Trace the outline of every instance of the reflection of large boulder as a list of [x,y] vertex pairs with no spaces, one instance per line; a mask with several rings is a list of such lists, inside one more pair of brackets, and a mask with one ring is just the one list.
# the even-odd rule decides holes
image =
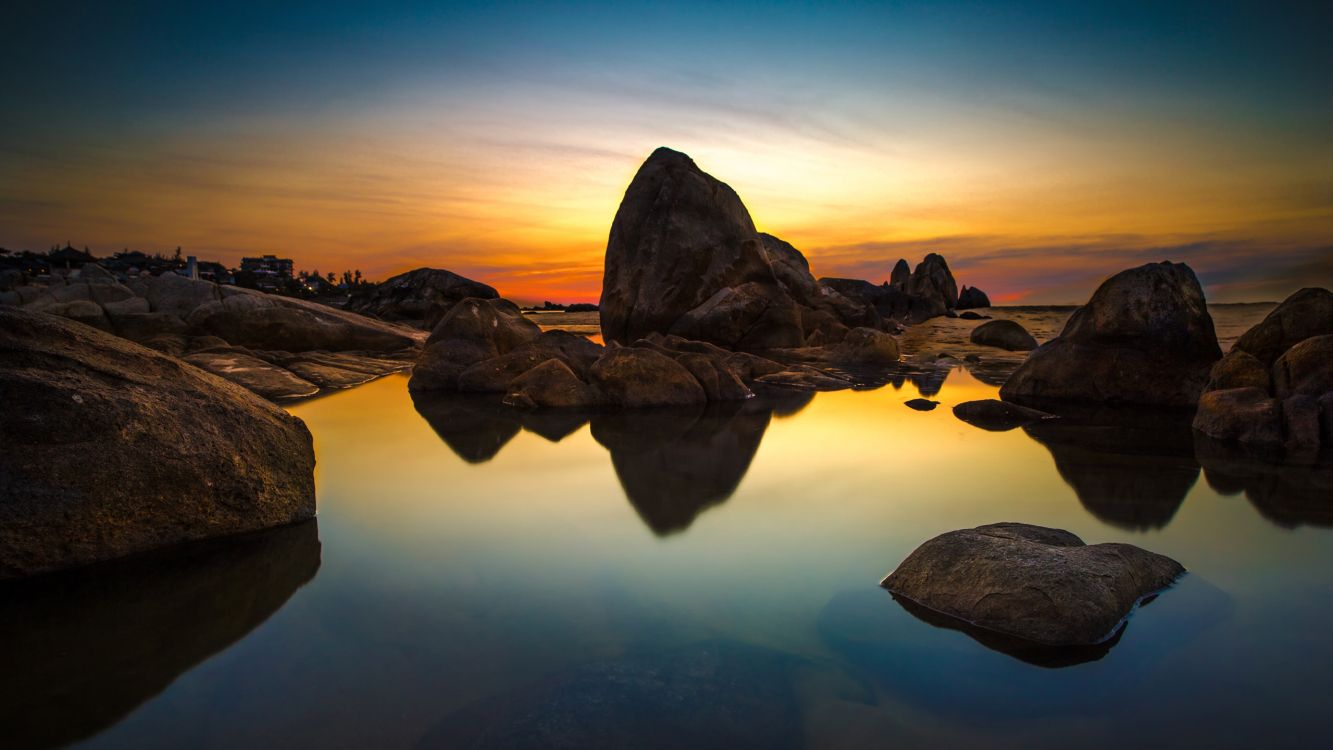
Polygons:
[[276,526],[311,517],[315,511],[312,439],[303,422],[250,392],[177,360],[90,328],[53,316],[0,308],[0,391],[5,406],[0,415],[0,579],[84,564],[185,541]]
[[1333,294],[1324,289],[1309,288],[1300,290],[1278,305],[1260,322],[1238,338],[1231,351],[1213,367],[1195,417],[1194,429],[1211,439],[1239,444],[1249,451],[1275,459],[1311,462],[1320,449],[1333,449]]
[[594,415],[592,422],[593,437],[610,451],[612,463],[630,501],[654,533],[664,535],[686,529],[703,509],[725,502],[736,489],[748,469],[769,422],[772,407],[765,402],[758,400],[735,403],[702,408]]
[[421,749],[470,747],[476,750],[534,748],[556,750],[594,748],[635,748],[643,750],[761,748],[796,748],[804,746],[801,716],[791,676],[802,660],[789,654],[735,642],[715,640],[654,652],[637,652],[615,658],[580,665],[531,685],[473,705],[444,718],[416,746]]
[[320,565],[320,544],[315,520],[286,527],[223,539],[204,541],[86,568],[0,584],[0,663],[5,664],[5,678],[0,683],[0,746],[15,748],[56,748],[91,736],[114,724],[168,686],[180,675],[241,639],[282,607],[294,592],[314,577]]
[[1070,317],[1060,335],[1034,350],[1000,390],[1005,400],[1049,400],[1185,407],[1194,406],[1214,364],[1221,356],[1213,326],[1198,279],[1187,265],[1165,262],[1150,264],[1120,272],[1103,283],[1088,302]]
[[494,288],[442,269],[420,268],[390,278],[380,283],[352,294],[344,309],[388,321],[403,321],[430,330],[453,305],[466,298],[494,299],[499,296]]
[[1057,646],[1098,644],[1113,636],[1125,617],[1140,600],[1167,587],[1185,571],[1178,562],[1131,545],[1114,543],[1087,545],[1067,531],[1015,523],[1001,523],[945,533],[922,544],[881,583],[888,591],[935,611],[979,627],[1042,644]]
[[1187,420],[1148,414],[1103,414],[1064,417],[1057,421],[1024,427],[1026,433],[1050,452],[1059,475],[1074,491],[1082,505],[1099,520],[1118,527],[1137,531],[1165,527],[1171,520],[1198,479],[1199,466],[1193,455],[1193,441]]

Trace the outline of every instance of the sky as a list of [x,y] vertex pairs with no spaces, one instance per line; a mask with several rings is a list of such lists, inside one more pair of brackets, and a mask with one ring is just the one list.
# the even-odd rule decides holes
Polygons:
[[191,254],[235,265],[243,255],[278,253],[307,270],[359,269],[371,280],[426,265],[480,279],[517,301],[596,301],[610,221],[636,168],[659,145],[681,150],[740,194],[758,226],[803,250],[817,275],[884,280],[899,256],[914,264],[929,251],[944,253],[960,283],[980,287],[1001,303],[1081,303],[1103,278],[1125,267],[1166,259],[1190,263],[1213,301],[1279,300],[1302,286],[1333,284],[1333,4],[1193,2],[589,3],[65,3],[56,0],[0,11],[7,31],[0,49],[0,247],[37,250],[69,242],[102,256],[123,248]]

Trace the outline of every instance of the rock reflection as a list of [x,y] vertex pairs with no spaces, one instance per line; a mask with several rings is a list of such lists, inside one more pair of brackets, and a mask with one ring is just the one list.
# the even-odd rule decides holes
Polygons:
[[777,405],[791,406],[791,402],[757,398],[749,401],[718,404],[698,408],[599,414],[592,418],[592,434],[596,440],[610,451],[612,463],[626,495],[645,523],[660,537],[686,529],[703,510],[726,501],[733,494],[750,465]]
[[1333,463],[1328,460],[1312,465],[1300,465],[1272,463],[1247,453],[1238,447],[1221,443],[1196,433],[1196,453],[1203,468],[1205,479],[1211,488],[1224,495],[1244,494],[1262,517],[1280,526],[1290,528],[1307,525],[1333,528]]
[[447,446],[462,459],[470,463],[483,463],[492,459],[522,428],[517,411],[502,405],[497,400],[478,396],[430,392],[412,392],[411,397],[415,408]]
[[313,579],[319,567],[321,551],[317,523],[313,521],[259,533],[195,543],[142,556],[0,585],[0,716],[0,746],[11,748],[55,748],[86,738],[114,724],[200,662],[234,644],[280,609],[298,588]]
[[1083,506],[1098,519],[1116,527],[1138,531],[1165,527],[1172,519],[1198,478],[1200,467],[1194,456],[1193,437],[1187,415],[1135,412],[1122,409],[1114,412],[1072,412],[1066,407],[1060,419],[1024,427],[1026,433],[1050,452],[1061,477],[1075,492]]

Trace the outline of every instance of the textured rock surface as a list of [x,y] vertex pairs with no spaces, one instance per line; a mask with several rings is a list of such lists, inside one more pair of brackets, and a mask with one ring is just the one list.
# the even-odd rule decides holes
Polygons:
[[1168,586],[1185,571],[1175,560],[1126,544],[1087,545],[1067,531],[1015,523],[1001,523],[945,533],[921,545],[881,584],[891,592],[932,610],[987,629],[1048,645],[1096,644],[1113,636],[1138,601]]
[[6,448],[0,455],[0,578],[71,567],[185,541],[271,527],[311,517],[315,511],[312,440],[302,421],[249,392],[168,356],[54,316],[0,308],[0,393],[6,408],[0,412],[0,435]]
[[419,268],[390,278],[366,290],[353,294],[344,309],[388,321],[403,321],[430,330],[458,302],[466,298],[495,299],[499,296],[494,288],[443,269]]
[[997,347],[1011,351],[1028,351],[1036,348],[1038,344],[1035,338],[1019,324],[1010,320],[993,320],[979,325],[970,332],[970,342],[980,345]]
[[1088,302],[1071,316],[1060,335],[1035,349],[1000,390],[1004,400],[1063,400],[1102,403],[1121,403],[1179,407],[1194,406],[1214,364],[1221,356],[1211,318],[1206,308],[1203,292],[1192,270],[1187,265],[1165,262],[1146,265],[1120,272],[1103,283]]

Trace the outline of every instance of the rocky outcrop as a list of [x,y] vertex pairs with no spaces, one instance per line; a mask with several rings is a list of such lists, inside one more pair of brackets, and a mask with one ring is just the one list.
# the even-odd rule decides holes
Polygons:
[[880,584],[897,596],[972,625],[1044,645],[1060,646],[1096,644],[1113,637],[1139,601],[1171,585],[1185,570],[1176,561],[1131,545],[1114,543],[1089,545],[1067,531],[1016,523],[1000,523],[942,534],[920,546]]
[[968,336],[971,342],[979,345],[996,347],[1011,351],[1028,351],[1036,348],[1038,344],[1034,337],[1018,323],[1010,320],[993,320],[974,327]]
[[1195,414],[1193,429],[1215,440],[1239,444],[1268,458],[1313,460],[1321,450],[1333,449],[1333,293],[1323,289],[1301,289],[1271,311],[1265,319],[1238,338],[1230,352],[1214,365]]
[[1018,401],[1060,401],[1186,407],[1196,405],[1213,363],[1222,357],[1198,279],[1187,265],[1161,262],[1123,271],[1111,277],[1097,289],[1088,303],[1073,313],[1059,336],[1036,348],[1001,388],[1002,399]]
[[890,281],[877,285],[865,280],[828,277],[818,279],[821,285],[853,301],[873,308],[882,319],[916,323],[951,313],[958,304],[959,296],[955,280],[944,258],[940,254],[930,253],[910,274],[906,274],[907,262],[901,259],[893,270]]
[[431,331],[447,311],[464,298],[493,299],[500,297],[494,288],[443,269],[419,268],[390,278],[365,290],[354,293],[345,305],[345,309],[384,320],[407,323]]
[[905,288],[911,278],[911,269],[906,259],[900,258],[894,266],[891,272],[889,282],[891,286]]
[[314,516],[314,456],[310,434],[300,420],[248,391],[180,361],[88,327],[52,315],[0,308],[0,388],[6,408],[0,414],[0,435],[6,448],[0,455],[0,579],[80,565],[186,541],[286,524]]
[[[422,337],[407,329],[315,303],[187,278],[172,273],[136,279],[126,286],[101,267],[90,263],[68,278],[53,275],[41,283],[19,287],[22,308],[62,316],[177,356],[207,348],[192,341],[215,340],[232,347],[238,362],[223,362],[216,356],[198,357],[195,363],[269,398],[287,398],[308,395],[324,387],[341,387],[404,368]],[[275,357],[304,365],[292,370]],[[318,370],[321,374],[310,378],[302,374]],[[290,357],[295,352],[309,357]]]
[[931,315],[918,311],[917,316],[933,317],[954,309],[958,302],[958,289],[954,278],[943,256],[936,253],[929,253],[916,268],[907,284],[908,294]]
[[991,302],[985,292],[977,288],[964,285],[959,293],[956,309],[961,310],[980,308],[987,308],[991,306]]
[[759,234],[739,196],[728,186],[699,169],[687,155],[660,147],[644,162],[628,188],[613,221],[607,247],[600,309],[603,338],[610,343],[628,344],[652,334],[671,334],[736,350],[755,351],[800,347],[814,341],[820,345],[837,343],[849,328],[878,324],[878,313],[815,283],[805,259],[794,247],[773,236]]

